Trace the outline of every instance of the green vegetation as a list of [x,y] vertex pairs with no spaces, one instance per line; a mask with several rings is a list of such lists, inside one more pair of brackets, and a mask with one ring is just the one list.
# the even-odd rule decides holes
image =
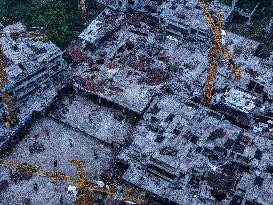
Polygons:
[[[233,32],[247,37],[262,43],[261,47],[259,49],[259,55],[264,58],[268,57],[271,50],[273,50],[273,31],[269,31],[266,29],[268,25],[270,20],[273,16],[273,1],[269,0],[262,1],[260,0],[238,0],[236,5],[240,8],[246,11],[251,12],[260,1],[260,3],[253,16],[251,21],[251,25],[246,25],[247,19],[235,14],[233,21],[227,29]],[[231,0],[221,0],[219,1],[228,5],[231,5]]]
[[[19,21],[23,23],[28,27],[44,27],[46,30],[50,40],[52,40],[55,44],[63,49],[68,45],[71,40],[79,35],[82,30],[84,26],[84,19],[77,11],[77,0],[0,0],[0,23],[4,24],[8,24],[15,23]],[[89,9],[92,6],[87,5]],[[89,16],[89,18],[93,18],[93,16]]]
[[219,0],[219,2],[230,6],[232,4],[232,0]]

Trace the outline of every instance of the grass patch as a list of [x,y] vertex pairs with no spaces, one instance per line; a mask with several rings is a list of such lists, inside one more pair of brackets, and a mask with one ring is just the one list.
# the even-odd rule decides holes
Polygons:
[[[251,25],[246,25],[247,19],[242,17],[235,13],[232,23],[226,29],[230,31],[246,37],[257,41],[261,43],[261,45],[258,50],[259,56],[263,58],[269,57],[270,53],[273,49],[273,30],[269,31],[266,29],[268,25],[270,20],[273,16],[273,1],[247,0],[239,0],[236,5],[243,10],[251,12],[259,1],[260,3],[253,16],[251,21]],[[220,2],[229,5],[231,4],[231,0],[220,0]]]
[[[58,46],[63,49],[68,45],[71,40],[79,35],[83,29],[85,20],[77,11],[77,0],[0,0],[0,22],[5,25],[15,23],[19,21],[23,23],[28,27],[44,27],[46,30],[50,40],[54,42]],[[92,19],[96,15],[89,15],[88,19]],[[89,11],[90,11],[91,5],[87,5]]]

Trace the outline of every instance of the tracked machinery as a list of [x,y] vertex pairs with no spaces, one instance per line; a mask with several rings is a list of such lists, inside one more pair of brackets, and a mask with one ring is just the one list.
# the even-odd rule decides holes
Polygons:
[[213,35],[213,45],[210,46],[210,49],[208,55],[208,66],[209,64],[207,78],[203,92],[203,102],[206,104],[210,104],[213,95],[214,89],[214,85],[216,81],[217,77],[217,69],[218,65],[217,64],[219,60],[220,56],[219,54],[221,54],[227,63],[230,73],[228,77],[232,78],[233,77],[238,80],[241,78],[241,70],[236,67],[235,63],[234,63],[231,55],[226,47],[222,45],[221,39],[222,25],[222,15],[218,8],[216,11],[217,16],[216,19],[213,16],[207,6],[205,0],[199,0],[200,7],[201,7],[203,11],[203,15],[204,15],[207,21]]
[[[83,162],[79,160],[69,160],[69,163],[75,164],[77,171],[77,177],[73,177],[65,175],[59,172],[51,172],[28,163],[19,163],[11,161],[4,160],[0,160],[0,167],[2,167],[14,170],[30,172],[35,175],[49,178],[54,181],[64,181],[69,184],[77,187],[77,194],[76,198],[75,205],[97,205],[96,201],[93,197],[93,193],[101,193],[105,194],[110,197],[121,200],[136,204],[140,204],[144,202],[145,194],[144,192],[136,192],[133,188],[129,187],[122,188],[122,186],[115,184],[108,186],[99,186],[97,182],[88,180],[84,171]],[[123,193],[118,195],[118,192]]]

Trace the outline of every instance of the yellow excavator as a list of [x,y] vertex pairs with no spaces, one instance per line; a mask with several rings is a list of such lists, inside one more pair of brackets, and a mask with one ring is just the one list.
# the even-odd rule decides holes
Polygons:
[[[97,182],[91,181],[88,180],[84,171],[83,162],[79,160],[69,160],[69,162],[75,165],[77,169],[77,178],[71,177],[72,176],[67,176],[59,172],[49,172],[42,168],[37,167],[26,163],[19,163],[11,161],[4,160],[0,160],[0,167],[4,167],[10,169],[22,170],[30,172],[35,174],[39,176],[47,177],[54,181],[64,181],[77,187],[77,195],[75,205],[97,205],[96,201],[93,197],[93,193],[97,192],[98,193],[102,193],[115,197],[117,194],[117,190],[120,186],[116,185],[104,186],[105,187],[98,186]],[[137,204],[140,204],[144,202],[145,192],[137,192],[133,188],[127,187],[123,189],[124,193],[117,199],[126,201]],[[136,197],[136,193],[138,196]]]
[[213,36],[213,40],[214,44],[210,46],[210,49],[208,55],[209,65],[207,78],[204,89],[203,94],[203,102],[207,104],[211,102],[213,94],[214,88],[214,84],[216,80],[217,70],[217,61],[219,60],[218,55],[220,53],[222,54],[231,72],[231,78],[233,74],[237,80],[241,79],[241,70],[237,68],[233,61],[232,57],[228,50],[225,46],[223,46],[221,42],[222,22],[222,15],[218,8],[216,12],[217,16],[217,20],[214,20],[214,19],[209,10],[206,4],[205,0],[199,0],[200,7],[202,8],[205,17],[212,32]]

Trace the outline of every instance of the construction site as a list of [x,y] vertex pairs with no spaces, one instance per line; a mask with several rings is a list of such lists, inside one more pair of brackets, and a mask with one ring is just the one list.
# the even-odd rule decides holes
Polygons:
[[[228,6],[221,1],[197,0],[98,0],[101,10],[94,19],[85,21],[85,27],[77,38],[73,39],[65,49],[60,48],[48,38],[46,27],[28,27],[22,22],[0,26],[0,205],[183,205],[273,205],[273,49],[273,15],[265,28],[272,39],[268,39],[270,53],[265,57],[258,54],[262,43],[230,31],[237,15],[242,15],[246,20],[246,24],[250,24],[260,3],[254,5],[251,11],[243,11],[234,0]],[[88,15],[87,0],[78,0],[78,13],[85,19]]]

